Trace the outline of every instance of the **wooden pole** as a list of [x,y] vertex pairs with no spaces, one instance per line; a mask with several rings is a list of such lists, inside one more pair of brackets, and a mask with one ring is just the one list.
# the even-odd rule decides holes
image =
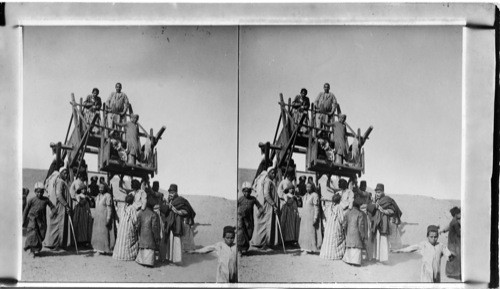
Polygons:
[[373,130],[373,126],[370,126],[364,134],[361,141],[361,146],[365,143],[368,138],[368,137],[372,131]]
[[64,143],[65,145],[67,142],[68,138],[71,126],[71,125],[73,118],[73,114],[71,114],[70,120],[67,131]]
[[281,241],[283,248],[284,254],[286,254],[286,251],[283,237],[282,232],[281,226],[277,212],[274,212],[274,213],[276,217],[277,222],[279,231],[281,237]]

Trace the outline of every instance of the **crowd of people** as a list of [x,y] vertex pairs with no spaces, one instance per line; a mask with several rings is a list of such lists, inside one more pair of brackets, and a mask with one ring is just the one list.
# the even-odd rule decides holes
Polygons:
[[[395,253],[419,251],[422,255],[421,282],[440,282],[440,261],[442,256],[448,256],[446,275],[452,278],[460,279],[460,208],[454,207],[451,211],[453,218],[451,224],[441,230],[435,225],[429,225],[426,241],[413,246],[402,248],[399,225],[403,214],[395,200],[386,194],[383,183],[377,184],[374,195],[368,192],[366,181],[361,181],[358,187],[356,180],[339,178],[336,184],[334,178],[330,178],[323,192],[311,182],[306,182],[305,176],[301,176],[296,184],[294,171],[290,170],[284,173],[284,178],[278,183],[276,179],[277,170],[273,165],[266,170],[262,171],[256,179],[253,185],[249,182],[244,182],[242,186],[243,196],[238,199],[238,228],[237,241],[239,254],[243,256],[249,254],[250,246],[265,253],[269,250],[281,250],[281,246],[291,247],[299,247],[303,254],[313,254],[327,260],[341,260],[350,265],[359,266],[363,263],[379,262],[383,264],[389,264],[390,251]],[[449,231],[448,246],[437,242],[439,235]]]
[[[183,254],[207,253],[214,251],[218,257],[216,282],[236,282],[236,262],[235,227],[225,226],[223,234],[223,241],[199,249],[195,248],[193,227],[196,214],[189,201],[179,195],[176,183],[169,186],[167,199],[159,190],[159,182],[155,181],[150,188],[147,177],[141,180],[132,179],[130,188],[125,187],[123,179],[119,183],[119,191],[125,194],[123,205],[117,205],[118,201],[114,200],[112,188],[104,182],[98,183],[98,194],[94,197],[87,193],[93,186],[87,184],[84,174],[79,174],[72,184],[68,185],[68,169],[63,167],[48,178],[46,183],[40,182],[35,183],[35,197],[30,198],[25,205],[23,213],[23,226],[26,230],[26,239],[24,249],[33,257],[38,256],[44,247],[52,251],[67,250],[82,248],[91,248],[96,254],[110,256],[117,261],[134,261],[146,267],[152,267],[161,263],[182,264]],[[92,214],[90,208],[90,200],[95,201],[95,208]],[[44,196],[44,191],[48,191],[48,197]]]
[[[119,192],[126,194],[123,206],[116,205],[113,195],[113,190],[103,182],[98,185],[98,193],[95,198],[86,193],[90,188],[82,174],[78,174],[74,182],[68,186],[68,169],[64,167],[53,173],[46,183],[40,182],[35,183],[35,197],[30,198],[25,205],[23,215],[23,226],[26,230],[26,239],[24,249],[33,257],[38,256],[44,247],[52,251],[67,250],[82,248],[92,248],[96,254],[110,256],[117,261],[134,261],[146,267],[152,267],[160,263],[182,264],[183,254],[207,253],[214,251],[218,257],[216,282],[237,282],[236,263],[235,227],[225,226],[223,233],[223,241],[199,249],[195,248],[193,227],[196,214],[188,201],[179,195],[176,183],[169,186],[167,199],[159,190],[159,182],[155,181],[150,188],[148,179],[132,179],[129,190],[120,179]],[[92,214],[89,205],[92,198],[96,204]],[[44,191],[48,191],[49,197],[44,196]]]
[[[171,185],[166,198],[159,190],[159,182],[155,180],[151,188],[148,178],[132,179],[129,189],[121,178],[119,182],[119,192],[125,194],[124,201],[115,200],[112,187],[107,185],[103,177],[98,185],[96,177],[92,177],[89,185],[84,174],[79,172],[73,182],[69,184],[68,168],[64,166],[58,171],[54,171],[44,184],[39,181],[35,186],[35,197],[28,201],[24,210],[24,224],[29,229],[25,248],[34,258],[43,247],[56,251],[62,249],[91,247],[98,254],[109,255],[118,260],[134,260],[143,265],[154,266],[156,262],[171,262],[178,263],[182,261],[182,253],[194,249],[194,238],[193,229],[195,212],[187,200],[178,195],[176,183]],[[29,226],[35,218],[38,225],[34,227]],[[49,197],[42,196],[46,190]],[[94,209],[91,214],[91,207],[92,202]]]
[[[454,218],[451,224],[439,233],[450,231],[448,246],[438,243],[439,228],[433,225],[428,227],[427,241],[418,245],[402,248],[399,225],[403,214],[395,200],[385,194],[384,184],[377,183],[374,196],[367,191],[366,181],[361,181],[359,186],[355,177],[347,179],[328,175],[326,186],[316,186],[311,177],[306,181],[305,175],[296,180],[295,165],[292,158],[285,168],[277,168],[276,164],[267,159],[263,144],[260,143],[262,158],[253,183],[244,182],[241,189],[243,196],[238,199],[238,250],[241,255],[247,255],[250,247],[266,251],[270,249],[280,250],[280,245],[285,249],[286,245],[298,246],[304,254],[317,254],[321,258],[332,260],[341,260],[350,265],[359,266],[364,262],[380,262],[387,265],[390,253],[420,251],[422,255],[422,282],[439,282],[440,259],[443,255],[448,256],[446,276],[460,279],[460,209],[454,207],[451,212]],[[301,119],[305,119],[301,128],[302,133],[311,133],[325,153],[328,160],[337,165],[359,165],[359,150],[363,140],[346,131],[346,115],[341,113],[336,97],[330,91],[330,85],[326,83],[314,102],[311,106],[305,87],[294,99],[291,106],[293,121],[298,124]],[[314,126],[307,125],[312,115]],[[351,145],[347,140],[348,136],[354,137]],[[283,175],[282,179],[278,180],[276,175]]]

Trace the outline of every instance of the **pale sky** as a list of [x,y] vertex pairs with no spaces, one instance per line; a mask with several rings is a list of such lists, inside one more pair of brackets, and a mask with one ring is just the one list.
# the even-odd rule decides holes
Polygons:
[[[180,194],[212,195],[235,200],[237,152],[237,27],[151,27],[25,27],[24,43],[23,168],[48,169],[52,158],[49,143],[64,140],[71,113],[70,95],[73,91],[78,101],[90,94],[93,87],[99,88],[103,102],[107,100],[116,82],[121,82],[135,112],[140,115],[139,121],[146,129],[153,128],[155,132],[164,124],[167,129],[157,146],[159,159],[158,175],[152,180],[159,180],[162,188],[167,189],[170,183],[178,183]],[[88,161],[90,170],[97,171],[96,158],[92,155]]]
[[[444,199],[460,199],[461,129],[462,27],[402,27],[325,26],[319,27],[292,26],[242,27],[240,32],[239,167],[256,169],[261,158],[258,142],[272,141],[280,112],[277,102],[282,91],[286,101],[298,94],[303,87],[308,89],[308,96],[313,103],[324,84],[328,81],[351,127],[364,131],[371,125],[375,126],[365,147],[366,174],[360,178],[367,180],[368,186],[375,187],[376,183],[385,183],[386,194],[419,194]],[[305,165],[303,157],[297,157],[298,169],[303,170]]]
[[[165,189],[172,181],[178,184],[181,193],[218,196],[236,199],[237,149],[237,126],[239,121],[239,167],[256,169],[260,159],[258,141],[272,141],[279,115],[278,94],[282,91],[286,98],[293,97],[305,86],[313,102],[325,82],[329,82],[351,126],[364,132],[371,124],[374,129],[365,147],[366,174],[362,177],[373,188],[378,182],[385,183],[387,193],[426,195],[446,199],[460,199],[461,101],[462,29],[458,27],[417,27],[305,26],[241,27],[239,54],[239,101],[238,96],[238,54],[237,27],[158,27],[25,27],[24,43],[23,167],[47,169],[52,157],[48,146],[50,142],[63,141],[71,113],[69,102],[72,91],[78,99],[90,94],[93,87],[98,87],[103,101],[107,99],[116,82],[121,82],[143,126],[157,131],[164,124],[167,128],[158,146],[159,162],[159,175],[155,177]],[[299,169],[304,169],[304,159],[298,156]],[[91,171],[98,167],[90,158]]]

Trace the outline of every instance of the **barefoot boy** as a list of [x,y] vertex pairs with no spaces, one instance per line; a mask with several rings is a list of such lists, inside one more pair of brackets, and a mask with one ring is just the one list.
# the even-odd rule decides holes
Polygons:
[[49,199],[43,196],[44,190],[44,186],[42,182],[38,182],[35,184],[34,191],[36,196],[32,198],[27,202],[23,215],[23,227],[27,228],[27,232],[24,250],[30,250],[30,254],[34,258],[37,253],[41,251],[42,247],[42,242],[44,239],[46,233],[47,227],[46,207],[49,206],[54,213],[54,206]]
[[438,233],[439,228],[433,225],[429,225],[427,229],[427,241],[423,241],[418,244],[409,246],[405,248],[397,250],[393,250],[393,252],[398,253],[412,252],[418,250],[422,256],[421,278],[421,282],[440,283],[441,278],[440,273],[440,269],[441,259],[444,254],[449,259],[453,258],[453,254],[450,252],[446,246],[442,244],[437,242],[439,234]]
[[262,215],[263,211],[262,206],[255,197],[250,195],[253,190],[249,182],[244,182],[242,186],[242,190],[243,196],[238,199],[237,206],[238,233],[237,240],[237,244],[238,250],[241,254],[245,255],[247,252],[250,245],[250,240],[252,237],[254,229],[254,206],[258,207],[258,216]]
[[237,282],[237,274],[236,263],[237,247],[234,243],[235,237],[235,227],[230,226],[226,226],[223,230],[223,237],[224,241],[217,242],[216,244],[204,247],[203,248],[191,251],[188,251],[188,253],[198,253],[198,254],[211,252],[216,251],[218,258],[218,262],[216,280],[217,283],[229,282],[232,283]]

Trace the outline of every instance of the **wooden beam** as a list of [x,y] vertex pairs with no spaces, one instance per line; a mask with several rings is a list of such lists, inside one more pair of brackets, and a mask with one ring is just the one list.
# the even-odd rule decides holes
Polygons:
[[[75,130],[76,128],[79,132],[78,121],[78,116],[77,111],[74,105],[72,106],[73,114],[73,118]],[[71,97],[72,103],[76,104],[74,93],[71,93]]]
[[373,126],[370,126],[367,130],[363,135],[361,142],[361,146],[363,146],[366,141],[368,138],[368,137],[372,131],[373,130]]
[[[68,150],[73,150],[73,147],[68,145],[62,145],[61,143],[60,147],[61,149]],[[59,146],[56,144],[50,146],[53,148]]]
[[85,132],[83,137],[82,137],[78,146],[71,161],[70,167],[73,167],[75,162],[76,156],[78,156],[78,154],[86,145],[86,141],[90,132],[91,129],[95,122],[96,122],[98,115],[96,114],[93,119],[90,126],[89,127]]

